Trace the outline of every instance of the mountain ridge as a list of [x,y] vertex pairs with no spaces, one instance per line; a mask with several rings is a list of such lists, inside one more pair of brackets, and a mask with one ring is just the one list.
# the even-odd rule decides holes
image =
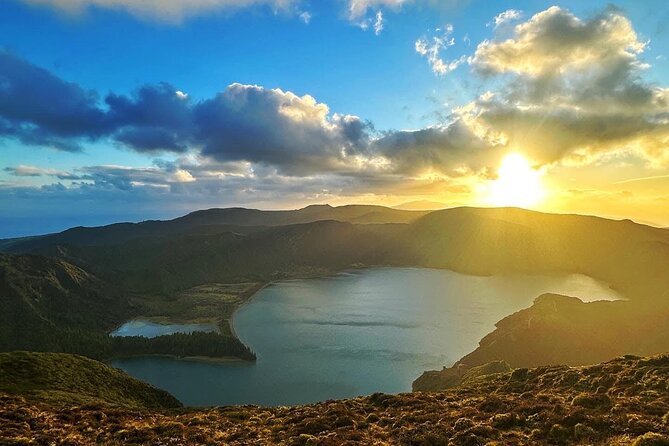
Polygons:
[[[427,213],[407,223],[396,223],[396,214],[388,214],[389,222],[364,224],[331,219],[272,226],[224,226],[222,231],[202,230],[202,224],[193,231],[177,235],[153,235],[102,245],[54,244],[31,250],[34,255],[46,255],[76,266],[107,284],[113,284],[130,306],[127,317],[145,316],[147,307],[158,308],[161,302],[172,302],[188,289],[207,284],[266,283],[290,278],[321,276],[353,268],[376,266],[408,266],[442,268],[475,275],[510,274],[584,274],[607,283],[630,300],[632,304],[614,303],[613,308],[631,307],[629,314],[641,327],[649,314],[664,314],[669,304],[669,231],[622,220],[618,221],[589,216],[549,214],[515,208],[479,208],[459,207]],[[574,315],[589,315],[612,334],[622,327],[613,311],[596,314],[588,306],[573,305]],[[638,344],[622,343],[633,353],[653,354],[669,349],[669,340],[659,338],[651,349]],[[539,365],[545,362],[576,364],[555,350],[552,357],[535,354],[526,365]],[[369,206],[343,208],[346,219],[355,219],[369,214]],[[602,359],[599,346],[590,356],[578,356],[578,363],[595,362]],[[302,219],[301,211],[283,211],[281,219]],[[315,206],[305,212],[315,214],[339,208]],[[571,322],[565,319],[555,322],[564,330]],[[583,323],[575,332],[583,335],[589,327]],[[508,359],[491,352],[485,359]],[[0,286],[10,278],[0,275]],[[516,341],[515,348],[530,348]],[[564,344],[573,346],[578,337]],[[19,280],[19,288],[28,282]]]

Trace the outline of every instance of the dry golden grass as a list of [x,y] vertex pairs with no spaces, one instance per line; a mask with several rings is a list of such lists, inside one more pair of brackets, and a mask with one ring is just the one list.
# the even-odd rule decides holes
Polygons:
[[392,395],[376,394],[366,397],[294,407],[262,408],[251,406],[155,411],[114,408],[102,405],[93,405],[58,408],[52,405],[27,401],[19,396],[0,396],[0,444],[111,444],[212,445],[216,444],[323,445],[357,444],[364,445],[623,445],[655,446],[669,445],[669,355],[650,358],[625,357],[595,366],[578,368],[550,367],[527,369],[482,377],[464,387],[442,392]]

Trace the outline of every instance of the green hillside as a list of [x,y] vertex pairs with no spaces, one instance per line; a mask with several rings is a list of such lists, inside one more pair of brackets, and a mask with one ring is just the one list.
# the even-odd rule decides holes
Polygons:
[[325,205],[315,205],[296,210],[265,211],[252,209],[238,208],[214,209],[196,211],[182,217],[166,221],[146,221],[139,223],[120,223],[99,227],[75,227],[59,233],[24,238],[0,240],[0,251],[15,252],[29,252],[54,245],[97,246],[114,244],[146,237],[176,236],[186,234],[207,234],[229,232],[239,232],[244,233],[252,231],[256,228],[306,223],[325,220],[335,220],[360,224],[375,223],[408,223],[428,213],[430,211],[411,211],[368,205],[351,205],[336,207]]
[[[621,353],[654,354],[669,350],[669,339],[664,329],[646,330],[648,320],[667,313],[669,301],[669,231],[635,223],[586,216],[545,214],[513,208],[455,208],[423,214],[404,213],[379,207],[357,206],[340,207],[315,206],[295,211],[211,210],[185,215],[185,232],[168,235],[153,234],[120,242],[103,244],[104,237],[95,245],[80,243],[51,243],[48,238],[41,239],[41,246],[30,251],[47,257],[11,255],[0,256],[2,300],[5,310],[1,344],[5,350],[15,348],[73,352],[91,355],[144,352],[201,355],[229,355],[253,358],[253,354],[233,337],[196,334],[154,340],[116,339],[111,347],[104,331],[130,318],[143,316],[174,317],[169,309],[188,308],[188,290],[209,284],[262,284],[281,279],[329,274],[352,268],[382,265],[445,268],[478,275],[505,273],[550,274],[582,273],[609,284],[631,301],[600,305],[570,305],[564,316],[536,319],[535,331],[522,336],[517,331],[494,344],[495,348],[481,346],[481,358],[470,365],[498,359],[521,365],[593,363]],[[244,299],[234,298],[234,304],[211,304],[213,308],[225,308],[213,317],[223,322]],[[24,343],[20,321],[27,320],[40,342]],[[539,339],[555,339],[538,333],[565,333],[555,347],[540,346]],[[338,217],[349,222],[329,219],[297,224],[279,224],[323,216]],[[75,335],[76,331],[87,330],[94,325],[95,337]],[[48,336],[49,330],[69,330],[68,336]],[[221,226],[216,230],[208,224],[223,221],[236,226]],[[131,234],[136,225],[117,227],[124,235],[127,227]],[[84,347],[76,345],[82,339],[95,339]],[[51,339],[68,339],[54,347]],[[582,337],[589,340],[588,348],[583,348]],[[411,216],[409,223],[396,221]],[[366,224],[351,223],[362,218]],[[105,232],[109,227],[94,229]]]
[[105,359],[117,356],[141,354],[169,354],[179,356],[211,356],[215,357],[232,356],[251,360],[255,358],[252,352],[230,333],[198,333],[161,336],[150,339],[138,337],[114,338],[108,336],[107,332],[129,319],[141,314],[143,309],[130,301],[122,289],[101,280],[83,269],[61,259],[32,255],[12,255],[0,254],[0,351],[24,350],[75,353],[98,359]]
[[0,392],[8,394],[20,395],[30,400],[57,405],[103,404],[137,408],[175,408],[181,406],[180,402],[166,392],[155,388],[132,377],[121,371],[94,360],[69,354],[24,352],[0,353]]

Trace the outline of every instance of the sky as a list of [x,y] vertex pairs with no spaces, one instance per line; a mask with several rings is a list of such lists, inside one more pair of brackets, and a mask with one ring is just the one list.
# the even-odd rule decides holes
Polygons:
[[375,0],[5,0],[0,8],[0,238],[58,231],[72,226],[171,218],[202,208],[240,206],[267,209],[297,208],[311,204],[377,204],[393,206],[416,202],[415,207],[486,206],[518,206],[549,212],[591,214],[669,227],[669,29],[669,5],[664,1],[600,1]]

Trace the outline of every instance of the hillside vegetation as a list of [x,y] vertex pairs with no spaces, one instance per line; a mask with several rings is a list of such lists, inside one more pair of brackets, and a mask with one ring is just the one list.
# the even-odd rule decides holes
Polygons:
[[[583,304],[557,300],[549,305],[536,305],[530,310],[532,322],[528,329],[522,320],[528,313],[506,320],[463,364],[469,367],[493,360],[507,360],[511,365],[533,366],[545,364],[590,364],[622,353],[653,354],[669,351],[669,333],[661,322],[669,307],[669,231],[625,221],[575,215],[554,215],[512,208],[456,208],[430,212],[410,212],[371,206],[311,206],[297,211],[260,211],[245,209],[219,209],[200,211],[172,221],[115,225],[99,228],[76,228],[59,234],[4,242],[4,248],[32,254],[3,256],[5,269],[20,271],[0,278],[3,289],[10,289],[22,304],[5,306],[15,313],[5,319],[10,333],[21,332],[14,320],[27,318],[80,330],[93,321],[101,328],[124,321],[122,317],[171,316],[156,313],[156,308],[176,308],[188,291],[209,284],[229,285],[248,283],[260,285],[276,280],[331,274],[350,268],[381,265],[445,268],[472,274],[584,274],[607,283],[628,298],[629,302]],[[69,312],[61,317],[57,311],[36,312],[59,293],[35,289],[33,283],[51,275],[16,266],[23,263],[58,262],[61,268],[76,271],[83,290],[93,293],[66,304]],[[217,350],[253,358],[232,336],[222,336]],[[172,349],[167,341],[148,341],[155,346],[137,348],[137,339],[124,349],[162,352]],[[76,350],[65,344],[59,350],[90,354],[91,350]],[[222,321],[232,313],[232,305],[216,316]],[[15,336],[4,348],[15,348],[20,337]],[[25,305],[26,296],[39,304]],[[34,255],[46,256],[49,260],[35,260]],[[67,291],[67,296],[79,296],[76,291]],[[63,284],[60,289],[78,289]],[[194,340],[188,349],[201,344]],[[554,306],[558,312],[546,311]]]
[[50,246],[68,244],[83,246],[96,246],[114,244],[145,237],[176,236],[186,234],[213,234],[238,231],[245,233],[269,227],[332,220],[361,224],[376,223],[408,223],[430,212],[428,211],[411,211],[368,205],[352,205],[337,207],[326,205],[314,205],[295,210],[266,211],[242,208],[213,209],[196,211],[182,217],[166,221],[147,221],[139,223],[120,223],[99,227],[75,227],[59,233],[33,237],[0,240],[0,249],[9,252],[28,252]]
[[578,298],[549,294],[538,297],[530,308],[522,310],[499,321],[496,325],[496,329],[481,340],[478,347],[451,367],[436,371],[427,371],[413,383],[413,390],[436,390],[450,388],[459,384],[464,373],[469,369],[502,359],[512,367],[530,367],[542,364],[561,364],[574,365],[591,364],[632,352],[639,355],[648,355],[669,351],[669,333],[665,324],[669,317],[669,309],[665,306],[652,306],[630,302],[619,302],[600,301],[585,303]]
[[594,366],[575,368],[561,366],[521,369],[495,374],[483,374],[469,380],[463,386],[442,392],[391,395],[379,394],[347,400],[325,402],[307,406],[264,408],[250,406],[192,410],[110,409],[104,405],[63,407],[14,395],[0,395],[0,443],[17,444],[44,444],[66,442],[73,444],[247,445],[252,444],[275,445],[448,445],[459,446],[482,445],[604,445],[661,446],[669,444],[669,356],[643,358],[627,356]]
[[180,402],[166,392],[158,389],[131,377],[123,372],[99,362],[76,355],[52,353],[18,352],[0,353],[0,392],[7,394],[20,395],[29,401],[37,401],[55,406],[91,404],[102,404],[136,408],[173,408],[181,406]]
[[117,356],[144,354],[169,354],[179,356],[232,356],[251,360],[255,358],[254,354],[229,332],[178,334],[147,339],[142,337],[112,338],[107,335],[108,331],[128,319],[136,316],[145,310],[129,300],[121,290],[106,283],[82,269],[62,259],[31,255],[0,255],[0,351],[25,350],[75,353],[98,359],[105,359]]

